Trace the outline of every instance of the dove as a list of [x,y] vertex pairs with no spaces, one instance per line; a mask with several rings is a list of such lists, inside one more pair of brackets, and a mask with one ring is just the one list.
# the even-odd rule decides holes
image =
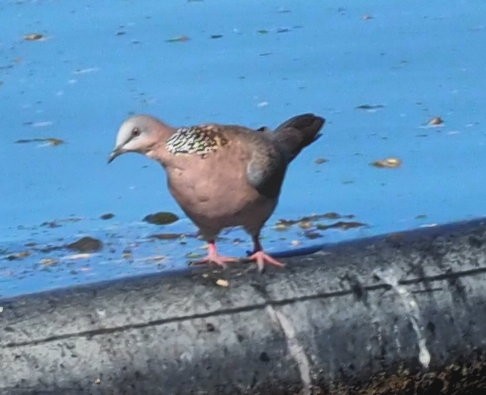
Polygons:
[[199,263],[214,263],[225,268],[227,263],[239,261],[235,258],[220,255],[216,247],[216,239],[221,230],[228,227],[241,226],[252,238],[254,249],[248,259],[255,262],[261,272],[266,264],[283,268],[283,263],[265,253],[260,240],[260,231],[276,208],[287,167],[303,148],[316,141],[325,122],[324,118],[308,113],[290,118],[272,131],[266,127],[255,130],[242,126],[211,123],[185,127],[173,127],[150,115],[135,115],[124,121],[118,131],[115,147],[109,156],[108,163],[123,154],[131,152],[141,154],[160,163],[167,173],[168,189],[186,215],[199,229],[201,236],[208,244],[208,255]]

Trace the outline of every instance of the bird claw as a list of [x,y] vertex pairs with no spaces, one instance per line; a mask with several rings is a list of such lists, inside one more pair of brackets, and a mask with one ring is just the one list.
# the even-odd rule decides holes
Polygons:
[[250,260],[255,260],[258,268],[258,271],[261,272],[264,270],[264,265],[266,264],[281,268],[285,267],[285,264],[275,259],[268,255],[263,251],[257,251],[248,258]]
[[[227,268],[227,263],[239,262],[240,260],[236,258],[219,255],[216,248],[214,241],[210,241],[208,247],[208,255],[203,259],[195,262],[196,265],[201,264],[205,264],[214,263],[219,266],[223,268]],[[282,268],[286,265],[282,263],[268,255],[261,249],[261,246],[257,238],[255,246],[256,251],[247,259],[251,261],[256,261],[259,272],[263,272],[265,264],[271,265]]]

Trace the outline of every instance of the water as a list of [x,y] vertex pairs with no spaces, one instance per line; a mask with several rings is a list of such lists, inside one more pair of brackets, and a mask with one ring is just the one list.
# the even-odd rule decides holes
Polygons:
[[[483,1],[375,2],[359,4],[351,1],[329,2],[270,1],[216,2],[206,1],[146,1],[142,8],[136,1],[5,1],[0,4],[1,35],[0,40],[0,157],[4,164],[0,169],[0,297],[154,271],[185,269],[188,258],[203,254],[202,243],[194,237],[196,228],[185,218],[165,187],[165,176],[158,165],[138,155],[125,155],[109,166],[105,165],[121,121],[131,113],[151,113],[177,126],[206,122],[237,123],[253,127],[273,126],[298,113],[311,111],[328,118],[323,137],[302,153],[289,170],[279,206],[265,228],[263,243],[269,252],[291,251],[298,248],[477,217],[486,215],[483,176],[486,166],[484,47],[486,40],[486,5]],[[247,236],[237,229],[225,232],[219,246],[223,253],[241,256],[251,247]],[[87,257],[61,247],[88,234],[104,242],[104,249]],[[280,218],[296,220],[304,216],[333,212],[355,218],[323,219],[279,232],[273,227]],[[153,226],[140,221],[145,215],[159,211],[174,212],[184,219],[168,226]],[[327,225],[340,221],[354,221],[368,225],[350,229],[315,229],[316,224]],[[390,169],[369,166],[372,161],[399,157],[402,166]],[[180,233],[188,236],[173,240],[154,240],[148,236],[159,233]],[[16,144],[17,140],[56,138],[65,143],[55,146],[42,141]],[[445,122],[437,126],[426,125],[435,116]],[[26,34],[42,34],[41,40],[25,40]],[[112,220],[99,219],[105,213],[116,214]],[[324,157],[326,163],[314,163]]]

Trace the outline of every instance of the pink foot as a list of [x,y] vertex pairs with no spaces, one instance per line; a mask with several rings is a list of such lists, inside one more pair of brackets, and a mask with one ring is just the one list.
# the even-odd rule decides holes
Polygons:
[[277,260],[268,255],[267,255],[264,251],[260,250],[250,256],[248,259],[256,261],[259,272],[262,272],[264,268],[264,265],[267,264],[282,268],[286,265],[285,264],[280,262]]
[[208,247],[208,255],[203,259],[194,263],[199,264],[205,264],[214,263],[219,266],[226,268],[228,263],[238,262],[239,260],[237,258],[222,256],[218,254],[214,241],[210,241]]

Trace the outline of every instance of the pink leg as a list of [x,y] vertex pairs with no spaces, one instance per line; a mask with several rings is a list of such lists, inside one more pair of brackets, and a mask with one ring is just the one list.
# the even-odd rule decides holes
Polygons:
[[236,258],[228,257],[219,255],[217,251],[216,245],[214,240],[210,240],[209,242],[208,249],[208,254],[205,258],[201,260],[196,262],[197,264],[210,263],[214,263],[219,266],[226,268],[226,263],[236,262],[239,260]]
[[265,264],[267,264],[282,268],[286,265],[273,258],[265,253],[263,249],[259,240],[259,236],[254,236],[253,238],[255,249],[254,247],[254,252],[249,258],[250,260],[254,260],[256,261],[259,272],[262,272]]

